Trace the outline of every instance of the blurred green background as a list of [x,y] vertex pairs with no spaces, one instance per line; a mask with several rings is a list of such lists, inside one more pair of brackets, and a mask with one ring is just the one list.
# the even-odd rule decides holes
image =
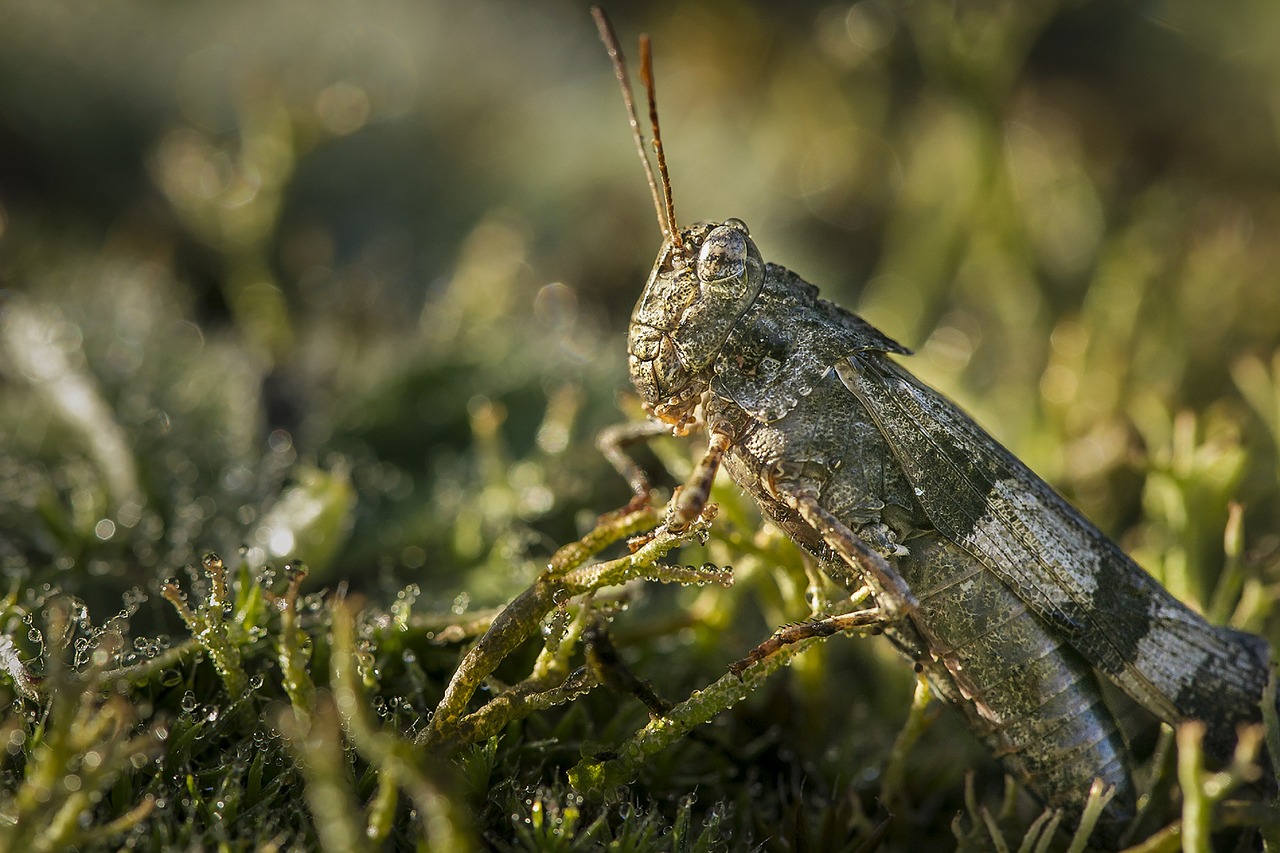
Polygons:
[[[96,619],[129,604],[146,630],[177,627],[156,586],[212,549],[257,568],[303,557],[320,587],[344,581],[385,605],[404,584],[419,584],[426,611],[499,603],[529,582],[549,554],[629,495],[592,446],[596,431],[637,411],[626,395],[625,326],[661,240],[611,70],[584,2],[24,3],[0,1],[0,576],[14,591],[58,588],[85,600]],[[917,352],[910,368],[962,404],[1178,593],[1252,630],[1264,630],[1280,559],[1277,451],[1280,435],[1280,7],[1268,2],[862,2],[852,3],[617,3],[608,7],[629,53],[640,30],[654,37],[659,103],[679,219],[745,219],[766,259],[786,265]],[[1233,500],[1246,508],[1243,557],[1223,558],[1223,529]],[[1245,566],[1214,599],[1221,572]]]
[[[295,532],[327,578],[392,574],[470,565],[514,519],[530,540],[506,543],[517,554],[566,538],[576,513],[602,511],[626,495],[587,446],[594,429],[620,417],[613,399],[625,386],[623,328],[659,240],[613,79],[583,3],[70,4],[54,2],[0,7],[0,189],[4,319],[0,560],[9,574],[76,567],[133,585],[191,562],[200,549],[251,546],[256,561],[292,555]],[[1210,442],[1223,419],[1245,433],[1276,428],[1276,411],[1242,412],[1274,391],[1268,365],[1280,335],[1277,226],[1278,14],[1270,4],[1195,4],[862,2],[849,5],[621,4],[611,10],[628,47],[640,29],[652,33],[678,216],[746,219],[763,250],[920,352],[911,367],[958,399],[1112,532],[1136,520],[1133,455],[1173,449],[1172,411],[1199,411],[1195,442]],[[1274,455],[1267,443],[1231,484],[1273,530]],[[478,418],[494,433],[489,469],[472,457]],[[487,484],[508,503],[472,501]]]

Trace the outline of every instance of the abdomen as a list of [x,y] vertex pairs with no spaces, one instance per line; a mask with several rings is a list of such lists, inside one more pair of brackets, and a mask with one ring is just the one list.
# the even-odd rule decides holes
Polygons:
[[917,625],[934,663],[930,668],[936,679],[949,679],[948,687],[973,727],[1012,774],[1049,805],[1080,814],[1095,777],[1117,789],[1106,815],[1107,834],[1114,835],[1132,814],[1135,797],[1127,749],[1094,671],[1076,652],[1062,643],[1003,583],[958,546],[935,533],[918,535],[905,543],[911,553],[894,561],[919,602]]

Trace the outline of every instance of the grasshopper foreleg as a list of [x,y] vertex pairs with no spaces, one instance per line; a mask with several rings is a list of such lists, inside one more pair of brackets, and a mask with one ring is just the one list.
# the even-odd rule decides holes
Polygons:
[[669,530],[680,531],[699,518],[707,504],[716,473],[732,440],[722,432],[711,431],[708,449],[699,461],[685,484],[678,488],[672,499],[666,522]]
[[[650,476],[628,452],[628,448],[646,442],[655,437],[672,434],[672,426],[660,421],[652,420],[643,422],[617,424],[602,431],[597,438],[597,447],[632,487],[633,497],[626,509],[631,510],[646,506],[652,498],[653,486]],[[731,439],[725,434],[712,431],[708,448],[684,484],[675,490],[668,510],[666,522],[668,529],[678,532],[686,528],[700,517],[707,504],[716,474],[725,453],[731,445]]]
[[625,422],[606,428],[599,433],[596,441],[597,447],[615,469],[626,479],[632,490],[633,497],[626,509],[633,510],[646,506],[652,498],[653,484],[648,474],[627,451],[630,447],[647,442],[655,437],[672,434],[672,428],[667,424],[653,419],[639,422]]

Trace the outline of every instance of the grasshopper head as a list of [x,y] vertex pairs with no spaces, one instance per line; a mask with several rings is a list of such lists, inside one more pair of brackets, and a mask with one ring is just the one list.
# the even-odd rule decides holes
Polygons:
[[764,263],[743,221],[730,219],[721,224],[699,223],[682,230],[679,241],[666,241],[631,318],[628,340],[630,378],[647,406],[657,417],[677,423],[691,413],[707,383],[707,371],[732,329],[760,292],[764,276]]
[[641,74],[646,90],[657,170],[656,175],[648,156],[624,58],[616,36],[604,10],[597,6],[591,10],[613,63],[629,118],[636,146],[650,185],[658,221],[666,240],[631,319],[628,340],[630,377],[649,411],[663,420],[680,426],[690,418],[708,382],[708,369],[734,326],[759,293],[764,281],[764,264],[744,222],[732,218],[721,224],[701,223],[681,230],[677,225],[658,118],[649,37],[640,36]]

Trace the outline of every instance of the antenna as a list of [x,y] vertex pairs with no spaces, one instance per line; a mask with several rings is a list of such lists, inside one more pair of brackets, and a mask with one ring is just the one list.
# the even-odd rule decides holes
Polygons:
[[662,143],[656,101],[656,90],[653,71],[650,37],[646,34],[641,34],[639,42],[641,57],[641,78],[646,89],[653,140],[653,145],[656,156],[666,214],[666,220],[670,236],[677,249],[684,250],[675,218],[674,205],[664,150]]
[[640,37],[642,79],[647,91],[650,119],[654,135],[654,146],[661,178],[661,191],[648,156],[624,56],[612,25],[602,6],[593,6],[591,10],[601,38],[606,47],[614,68],[622,93],[637,150],[643,165],[655,207],[658,222],[665,238],[670,239],[675,247],[682,251],[684,247],[675,224],[674,209],[665,157],[661,143],[653,79],[650,40],[646,34]]

